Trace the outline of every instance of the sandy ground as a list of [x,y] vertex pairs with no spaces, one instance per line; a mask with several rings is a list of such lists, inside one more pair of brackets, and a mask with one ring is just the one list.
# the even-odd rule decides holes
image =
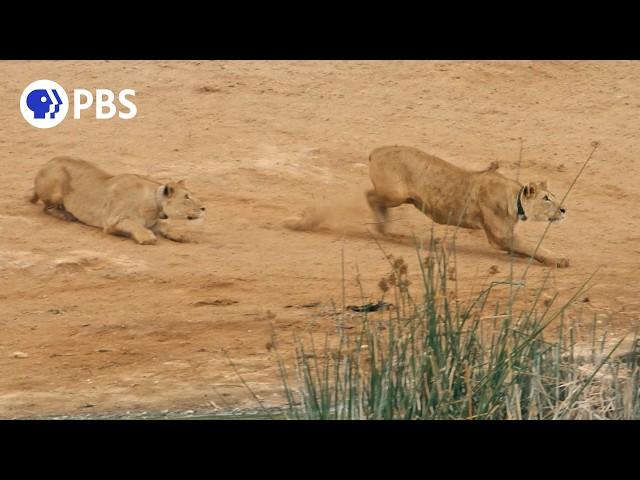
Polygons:
[[[563,195],[597,139],[602,144],[567,200],[568,219],[550,230],[544,246],[570,255],[571,268],[556,270],[533,264],[527,277],[532,289],[550,272],[547,294],[568,298],[597,269],[588,302],[580,301],[572,315],[584,314],[585,332],[593,318],[615,338],[640,326],[640,223],[639,164],[640,62],[150,62],[11,62],[1,62],[0,167],[3,173],[0,220],[0,418],[68,414],[257,407],[236,373],[269,405],[281,404],[280,387],[273,352],[269,350],[271,324],[280,332],[283,354],[287,358],[293,330],[332,331],[331,301],[342,304],[343,264],[347,303],[361,303],[357,278],[369,298],[378,299],[377,282],[389,271],[384,255],[370,234],[372,220],[363,198],[369,183],[366,157],[373,148],[386,144],[410,144],[466,168],[479,169],[498,159],[503,173],[516,178],[520,136],[524,140],[520,179],[549,180],[552,192]],[[97,229],[52,218],[27,201],[36,170],[52,156],[65,154],[89,159],[112,173],[139,173],[161,179],[183,179],[208,207],[204,224],[189,228],[194,242],[182,245],[162,238],[156,246],[140,246],[128,239],[105,235]],[[75,88],[135,89],[138,114],[134,120],[95,120],[90,113],[46,131],[33,128],[19,115],[18,100],[25,85],[39,78],[55,79],[70,93]],[[503,280],[509,272],[509,256],[492,249],[481,231],[459,232],[457,286],[465,292],[488,280]],[[392,237],[378,240],[385,251],[406,259],[414,276],[418,270],[412,235],[427,238],[432,222],[408,205],[393,211]],[[327,221],[316,231],[290,231],[282,221],[311,205],[323,206]],[[545,226],[527,223],[519,227],[525,235],[538,236]],[[527,260],[517,259],[514,270],[521,272]]]

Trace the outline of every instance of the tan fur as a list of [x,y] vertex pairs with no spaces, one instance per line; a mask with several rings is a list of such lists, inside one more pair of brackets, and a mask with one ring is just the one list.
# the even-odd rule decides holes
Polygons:
[[111,175],[87,161],[66,157],[56,157],[45,164],[36,175],[34,189],[31,202],[44,201],[44,212],[65,220],[76,221],[104,229],[104,233],[129,236],[141,244],[154,244],[157,239],[155,234],[160,234],[174,241],[187,241],[182,235],[171,231],[168,222],[162,217],[194,219],[201,217],[205,209],[199,200],[192,195],[182,182],[170,182],[164,185],[143,176],[132,174]]
[[[367,199],[378,220],[378,231],[384,232],[388,209],[404,204],[412,204],[438,223],[484,230],[490,243],[500,249],[532,257],[537,243],[519,237],[512,231],[518,220],[517,209],[517,199],[522,187],[518,182],[511,180],[496,172],[498,166],[496,162],[482,172],[470,172],[412,147],[388,146],[375,149],[370,155],[370,176],[375,189],[367,191]],[[528,184],[522,191],[521,200],[526,216],[533,221],[558,221],[563,219],[565,211],[548,191],[546,182]],[[535,259],[550,266],[567,267],[570,261],[565,256],[557,255],[541,247],[535,252]]]

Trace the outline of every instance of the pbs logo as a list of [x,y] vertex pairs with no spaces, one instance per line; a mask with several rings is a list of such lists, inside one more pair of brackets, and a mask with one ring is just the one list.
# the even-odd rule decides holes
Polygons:
[[69,100],[67,95],[63,88],[55,82],[48,80],[37,80],[28,85],[21,95],[20,104],[20,109],[23,116],[28,123],[37,128],[51,128],[57,125],[63,121],[67,114],[69,109]]
[[[51,128],[62,122],[68,113],[69,107],[69,99],[64,89],[58,83],[48,80],[39,80],[29,84],[22,94],[20,101],[20,109],[23,116],[28,123],[37,128]],[[100,120],[111,119],[117,114],[120,119],[128,120],[135,117],[137,113],[136,105],[126,97],[135,95],[135,90],[129,89],[122,90],[118,96],[118,101],[126,110],[118,109],[115,104],[115,95],[110,89],[95,89],[95,118]],[[75,89],[73,93],[74,113],[74,119],[80,119],[82,111],[90,108],[94,103],[94,96],[91,91],[84,89]]]

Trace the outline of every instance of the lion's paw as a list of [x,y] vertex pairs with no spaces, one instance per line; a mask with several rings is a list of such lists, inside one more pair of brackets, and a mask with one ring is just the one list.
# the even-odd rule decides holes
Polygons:
[[560,257],[556,257],[546,260],[545,263],[547,266],[561,268],[565,268],[569,267],[570,263],[569,258],[564,256],[558,256]]
[[157,238],[153,233],[149,231],[149,232],[140,233],[135,235],[135,239],[139,244],[144,245],[152,245],[157,243]]

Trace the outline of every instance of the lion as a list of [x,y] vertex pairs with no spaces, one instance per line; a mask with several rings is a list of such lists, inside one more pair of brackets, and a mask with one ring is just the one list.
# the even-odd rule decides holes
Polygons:
[[36,174],[31,202],[36,204],[40,199],[44,205],[44,212],[61,219],[69,221],[78,221],[91,226],[102,228],[105,233],[130,237],[139,244],[155,244],[157,240],[156,233],[176,242],[189,241],[182,234],[171,231],[167,219],[181,219],[194,220],[203,217],[205,207],[186,187],[183,180],[162,184],[146,177],[134,174],[111,175],[87,161],[69,157],[56,157],[47,162]]
[[463,169],[413,147],[401,146],[385,146],[373,150],[369,156],[370,176],[374,188],[366,192],[366,198],[378,221],[377,228],[380,233],[384,233],[389,209],[404,204],[411,204],[438,223],[472,229],[483,229],[491,245],[500,249],[531,257],[548,266],[569,267],[569,258],[553,253],[541,247],[536,250],[537,243],[523,239],[514,233],[515,224],[521,220],[559,222],[565,218],[566,210],[548,190],[546,181],[530,183],[523,185],[498,173],[498,165],[495,161],[486,170],[474,172]]

